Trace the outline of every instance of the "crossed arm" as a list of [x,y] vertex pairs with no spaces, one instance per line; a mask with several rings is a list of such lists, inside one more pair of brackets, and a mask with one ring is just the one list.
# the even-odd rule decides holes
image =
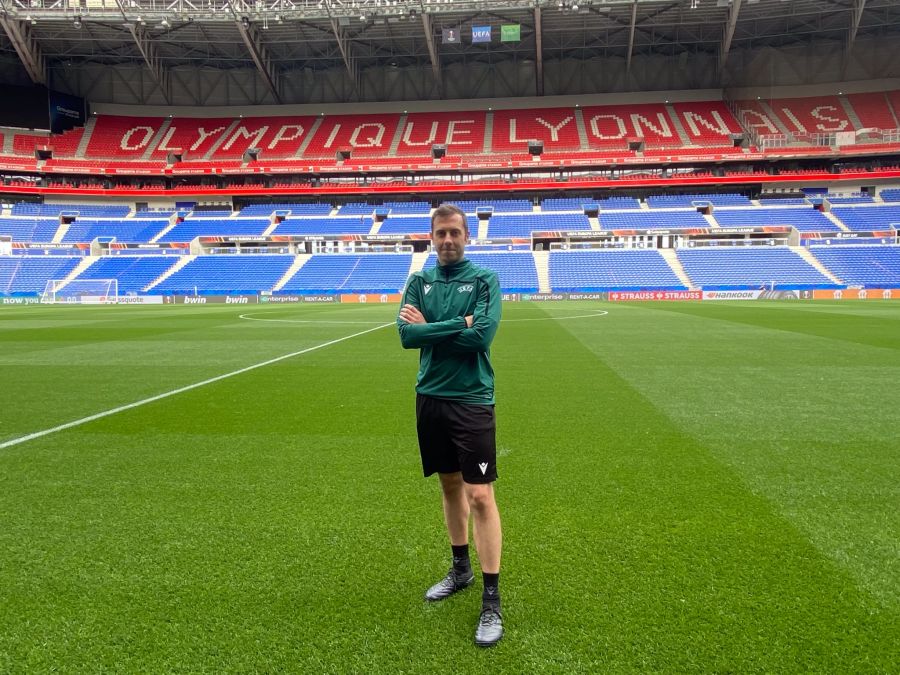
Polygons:
[[443,321],[428,323],[419,308],[418,290],[414,282],[408,284],[398,318],[398,326],[403,347],[409,349],[432,345],[438,345],[451,352],[479,352],[488,350],[495,334],[500,320],[500,306],[499,285],[494,276],[489,284],[481,284],[473,315],[462,316]]

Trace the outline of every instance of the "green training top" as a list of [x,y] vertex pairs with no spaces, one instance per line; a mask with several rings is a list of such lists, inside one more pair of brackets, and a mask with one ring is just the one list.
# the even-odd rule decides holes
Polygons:
[[[422,324],[409,324],[398,318],[398,325],[402,346],[407,349],[421,349],[416,391],[424,395],[469,404],[494,404],[494,375],[490,360],[489,348],[498,328],[501,316],[501,295],[497,275],[492,271],[478,266],[464,259],[456,263],[414,273],[408,280],[401,303],[413,305],[421,311],[428,323]],[[473,315],[473,325],[469,329],[464,318]]]

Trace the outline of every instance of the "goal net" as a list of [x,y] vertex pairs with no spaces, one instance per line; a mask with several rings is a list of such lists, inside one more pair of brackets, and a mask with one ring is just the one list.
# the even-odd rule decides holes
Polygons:
[[118,302],[118,284],[117,279],[92,279],[80,280],[76,279],[71,281],[59,280],[49,280],[46,285],[41,297],[42,302],[51,304],[60,303],[83,304],[114,304]]

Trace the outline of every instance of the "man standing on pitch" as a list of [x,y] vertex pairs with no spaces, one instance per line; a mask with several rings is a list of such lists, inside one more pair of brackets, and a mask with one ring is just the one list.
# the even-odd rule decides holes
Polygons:
[[426,601],[440,601],[474,583],[468,548],[468,524],[471,513],[475,543],[483,574],[482,609],[475,635],[475,644],[485,647],[496,644],[503,635],[499,582],[502,537],[500,519],[491,483],[497,479],[494,404],[494,376],[488,352],[501,318],[501,294],[496,274],[463,258],[469,233],[465,214],[457,206],[443,204],[433,212],[431,223],[432,244],[439,260],[434,268],[413,274],[406,285],[397,324],[404,349],[421,349],[416,391],[417,432],[425,477],[438,473],[442,490],[443,509],[452,549],[452,566],[447,576],[425,592]]

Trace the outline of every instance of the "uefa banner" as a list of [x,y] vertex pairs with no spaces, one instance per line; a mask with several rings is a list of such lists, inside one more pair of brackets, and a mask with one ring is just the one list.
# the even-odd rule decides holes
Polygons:
[[368,294],[344,294],[340,295],[340,302],[354,304],[367,304],[388,303],[395,304],[401,302],[402,295],[398,293],[370,293]]
[[805,291],[804,298],[831,300],[881,300],[900,299],[900,289],[895,288],[893,289],[845,289],[823,290]]

